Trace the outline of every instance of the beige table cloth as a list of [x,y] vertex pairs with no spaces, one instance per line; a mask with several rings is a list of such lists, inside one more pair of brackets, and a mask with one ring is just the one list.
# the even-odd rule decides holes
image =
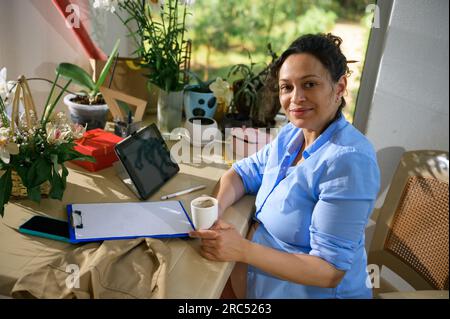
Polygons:
[[[39,204],[26,200],[13,201],[7,204],[4,217],[0,221],[0,295],[10,295],[12,290],[18,279],[53,262],[57,262],[61,256],[74,251],[80,245],[74,245],[43,238],[23,234],[18,232],[18,227],[33,215],[46,215],[66,220],[66,205],[74,203],[87,203],[139,201],[134,195],[122,182],[116,175],[114,168],[108,168],[95,173],[87,172],[82,168],[72,164],[68,164],[69,172],[67,188],[62,201],[45,199]],[[235,263],[209,261],[199,255],[199,240],[188,238],[173,238],[161,240],[168,248],[167,277],[165,283],[164,298],[218,298]],[[190,200],[203,194],[211,194],[213,187],[229,166],[213,163],[208,164],[192,162],[180,165],[180,172],[160,188],[149,200],[156,201],[163,195],[205,183],[207,188],[197,192],[178,197],[190,215]],[[225,212],[224,219],[236,226],[237,230],[243,235],[247,232],[251,214],[254,210],[254,196],[245,196]],[[208,160],[219,162],[216,157]]]

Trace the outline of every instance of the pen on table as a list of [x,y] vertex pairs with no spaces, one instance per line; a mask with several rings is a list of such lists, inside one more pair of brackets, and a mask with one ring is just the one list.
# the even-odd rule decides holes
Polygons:
[[192,192],[202,189],[206,187],[206,185],[201,185],[194,187],[184,190],[174,193],[162,196],[161,199],[162,200],[168,199],[173,197],[183,195]]

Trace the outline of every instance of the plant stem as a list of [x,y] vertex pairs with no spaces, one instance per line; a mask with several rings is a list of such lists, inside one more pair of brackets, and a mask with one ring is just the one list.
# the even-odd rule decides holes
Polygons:
[[60,75],[60,73],[58,72],[54,81],[50,92],[48,96],[45,104],[44,107],[43,113],[41,119],[41,124],[42,124],[45,117],[46,112],[51,98],[53,94],[54,90],[55,87],[58,79]]
[[[51,84],[56,83],[48,79],[44,78],[27,78],[28,83],[30,81],[32,81],[39,80],[47,82]],[[68,93],[72,94],[76,94],[76,93],[69,90],[64,90]],[[58,84],[56,84],[56,88],[57,87],[61,89],[63,89],[63,86],[62,86]]]
[[[44,123],[43,121],[42,125],[44,128],[49,119],[55,107],[62,95],[66,89],[70,84],[72,81],[73,80],[69,80],[65,86],[63,90],[62,89],[60,93],[58,96],[55,100],[51,105],[48,112],[47,111],[47,115],[45,118]],[[45,111],[47,110],[44,110],[44,114],[42,115],[45,115]]]

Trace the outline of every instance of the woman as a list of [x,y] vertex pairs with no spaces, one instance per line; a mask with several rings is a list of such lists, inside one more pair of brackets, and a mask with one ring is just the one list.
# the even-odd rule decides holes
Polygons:
[[291,123],[282,128],[274,141],[252,156],[237,162],[222,177],[214,192],[219,202],[220,214],[245,194],[257,194],[256,201],[255,223],[245,240],[232,226],[219,219],[211,229],[192,232],[190,236],[202,238],[201,255],[210,260],[238,262],[232,277],[233,289],[240,298],[244,296],[236,283],[247,282],[246,298],[371,298],[371,290],[366,284],[367,275],[364,231],[379,189],[379,172],[373,147],[363,135],[347,122],[341,112],[346,103],[343,96],[346,91],[348,70],[347,61],[340,49],[341,38],[329,34],[303,36],[294,41],[276,62],[272,70],[272,77],[277,80],[280,102]]

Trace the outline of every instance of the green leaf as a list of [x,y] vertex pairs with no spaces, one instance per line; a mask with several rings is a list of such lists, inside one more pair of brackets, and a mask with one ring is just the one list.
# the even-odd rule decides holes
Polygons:
[[112,65],[112,63],[118,51],[120,42],[119,38],[116,42],[111,54],[110,55],[98,79],[93,90],[93,92],[91,92],[91,95],[95,95],[99,90],[99,89],[103,84]]
[[30,188],[27,188],[28,198],[33,201],[40,203],[41,198],[41,194],[40,185]]
[[50,154],[50,156],[53,166],[53,170],[57,171],[58,169],[58,158],[57,154]]
[[51,165],[48,161],[47,159],[40,157],[35,160],[30,168],[29,168],[27,176],[29,183],[28,187],[31,188],[37,187],[47,180],[49,179],[51,172]]
[[79,84],[87,89],[91,92],[95,90],[95,84],[91,77],[85,70],[78,66],[70,63],[60,63],[56,69],[56,72],[62,76],[73,81],[75,83]]
[[58,170],[53,167],[52,172],[52,177],[50,181],[51,185],[52,185],[49,196],[54,199],[58,199],[61,200],[63,196],[65,188],[64,182],[62,177],[59,176]]
[[[61,164],[67,161],[77,160],[84,161],[95,162],[95,158],[91,156],[85,155],[73,149],[73,148],[75,144],[71,142],[72,143],[66,143],[59,145],[57,152],[58,153],[53,153],[57,156],[57,160],[58,164]],[[50,157],[52,156],[51,154]]]
[[11,170],[9,167],[0,178],[0,216],[2,216],[3,218],[4,212],[4,206],[9,200],[11,193],[12,189]]
[[62,177],[63,189],[67,188],[66,187],[66,180],[69,173],[68,169],[66,168],[64,164],[61,164],[62,170]]

